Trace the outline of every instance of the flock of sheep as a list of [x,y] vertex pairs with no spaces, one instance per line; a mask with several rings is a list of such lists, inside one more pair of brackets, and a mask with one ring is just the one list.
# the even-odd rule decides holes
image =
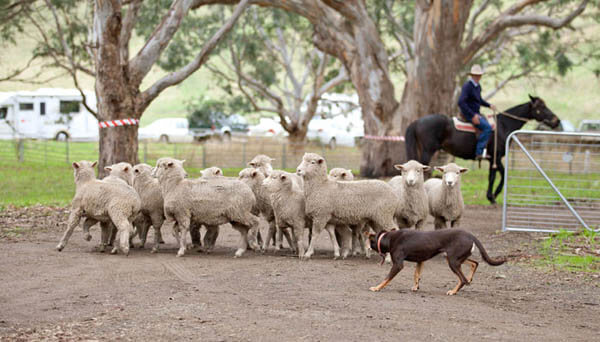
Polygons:
[[[223,177],[221,169],[214,167],[203,170],[201,177],[194,179],[188,177],[181,160],[161,157],[154,168],[146,164],[131,165],[127,163],[119,163],[106,168],[110,175],[101,180],[96,179],[95,170],[96,162],[81,161],[73,163],[76,190],[66,230],[56,248],[60,252],[83,218],[84,240],[91,240],[89,229],[99,222],[101,229],[101,252],[118,237],[120,250],[127,255],[134,235],[138,235],[143,249],[150,226],[154,229],[153,253],[157,251],[162,240],[161,229],[171,230],[180,245],[176,256],[183,256],[188,248],[201,248],[206,252],[211,252],[219,233],[219,226],[228,223],[240,233],[240,242],[234,257],[240,257],[250,247],[255,250],[266,250],[274,240],[276,248],[280,248],[284,236],[292,249],[301,258],[310,258],[314,253],[315,242],[324,228],[329,234],[335,258],[363,254],[369,257],[370,249],[363,236],[370,228],[376,232],[398,228],[422,228],[428,215],[433,215],[435,229],[446,228],[447,222],[453,227],[458,224],[464,208],[460,187],[460,176],[468,170],[452,163],[436,169],[443,173],[442,179],[434,178],[424,181],[424,174],[431,169],[413,160],[395,167],[402,172],[387,183],[380,180],[354,180],[350,170],[335,168],[328,173],[325,158],[313,153],[306,153],[295,174],[272,169],[272,159],[264,155],[257,155],[236,178]],[[269,225],[265,236],[260,231],[260,215]],[[305,229],[309,229],[309,241],[307,250],[304,241]],[[202,225],[207,230],[201,243],[200,232]],[[115,243],[111,253],[116,253],[118,249]],[[192,242],[188,246],[188,230]]]

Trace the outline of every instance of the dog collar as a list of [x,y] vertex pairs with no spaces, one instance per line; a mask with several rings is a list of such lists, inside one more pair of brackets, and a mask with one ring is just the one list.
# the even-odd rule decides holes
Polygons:
[[377,244],[378,252],[382,258],[382,260],[381,264],[383,264],[385,260],[385,255],[381,250],[381,241],[383,237],[383,236],[387,234],[387,232],[384,232],[379,236]]

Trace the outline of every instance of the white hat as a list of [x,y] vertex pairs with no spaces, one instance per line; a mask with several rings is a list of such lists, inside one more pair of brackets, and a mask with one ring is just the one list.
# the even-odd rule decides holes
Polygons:
[[478,64],[476,64],[472,66],[469,74],[472,75],[483,75],[484,73],[480,65]]

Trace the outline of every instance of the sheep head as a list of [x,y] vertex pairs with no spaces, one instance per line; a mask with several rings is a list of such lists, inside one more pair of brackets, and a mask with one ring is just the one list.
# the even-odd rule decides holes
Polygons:
[[142,163],[135,165],[133,168],[133,173],[135,178],[136,178],[143,175],[150,176],[151,173],[153,168],[149,165],[144,163]]
[[278,191],[282,189],[291,189],[293,184],[292,179],[290,174],[284,171],[276,170],[271,173],[269,177],[265,178],[262,183],[269,192],[274,192]]
[[269,156],[262,154],[258,154],[260,155],[255,156],[248,164],[251,168],[258,169],[262,172],[265,177],[266,177],[273,171],[272,164],[272,163],[275,159],[269,157]]
[[133,169],[132,165],[126,162],[119,162],[121,163],[114,164],[110,166],[105,167],[105,169],[110,175],[121,179],[125,181],[128,185],[132,185],[134,176],[132,169]]
[[345,181],[350,181],[354,179],[354,177],[351,170],[349,169],[338,168],[334,168],[330,170],[329,175],[332,179],[336,180]]
[[443,176],[442,180],[444,185],[451,188],[455,186],[460,183],[461,174],[465,173],[469,170],[467,168],[463,168],[459,166],[454,163],[451,163],[441,167],[435,167],[436,170],[443,172]]
[[394,165],[397,170],[401,171],[403,181],[404,181],[407,186],[413,186],[417,184],[422,184],[424,181],[424,173],[431,169],[429,166],[423,165],[413,159],[404,164]]
[[159,180],[173,177],[174,178],[186,178],[187,174],[183,168],[183,164],[186,160],[179,160],[171,158],[161,158],[157,160],[156,167],[154,167],[151,174],[154,178],[158,178]]
[[303,159],[301,163],[297,168],[296,173],[301,176],[305,179],[316,178],[327,179],[327,165],[325,159],[319,155],[314,153],[304,153]]
[[201,171],[201,177],[204,178],[211,178],[224,177],[222,170],[219,168],[214,166],[209,168],[208,168]]
[[91,162],[83,160],[78,162],[73,162],[72,165],[74,170],[74,174],[75,182],[88,180],[95,179],[95,166],[97,165],[97,161]]
[[248,185],[260,185],[262,184],[265,177],[263,173],[259,170],[251,168],[245,168],[239,172],[239,178],[240,180]]

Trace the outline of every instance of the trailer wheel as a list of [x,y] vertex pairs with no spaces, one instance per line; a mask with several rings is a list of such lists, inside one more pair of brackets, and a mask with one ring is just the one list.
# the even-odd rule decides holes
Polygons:
[[66,141],[69,137],[68,133],[63,131],[56,133],[55,140],[58,141]]

